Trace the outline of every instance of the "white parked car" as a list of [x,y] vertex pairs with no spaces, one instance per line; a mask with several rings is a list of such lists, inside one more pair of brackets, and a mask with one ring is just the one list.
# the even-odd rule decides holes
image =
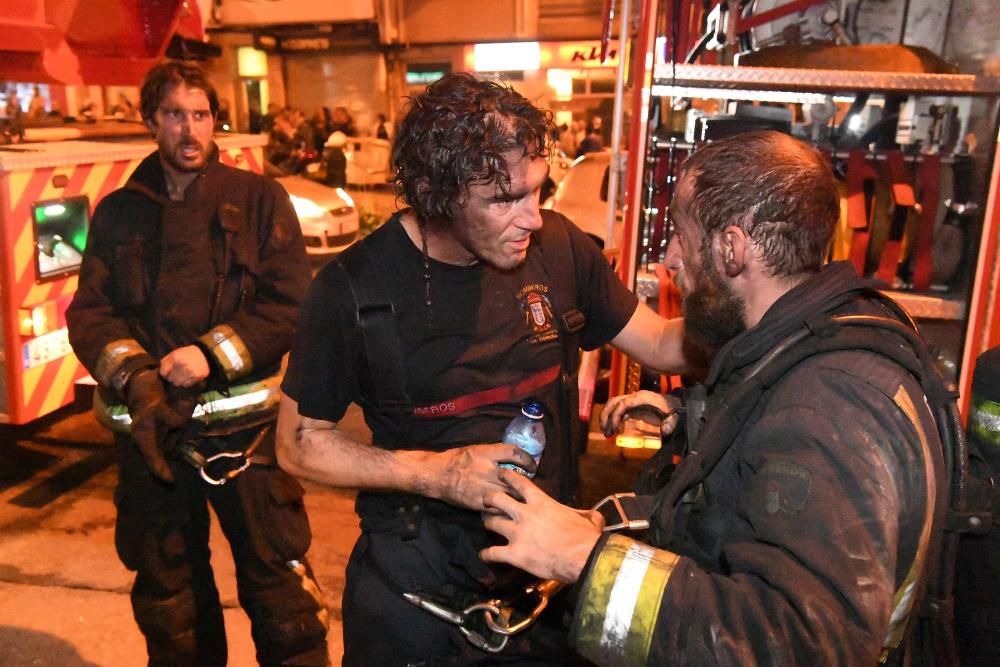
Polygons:
[[611,243],[606,243],[607,225],[609,168],[611,161],[611,151],[588,153],[576,159],[559,182],[554,193],[547,201],[543,202],[542,207],[555,210],[563,214],[594,239],[601,247],[616,248],[620,246],[622,225],[622,212],[618,210]]
[[311,255],[328,255],[343,251],[358,238],[360,229],[358,212],[353,200],[348,193],[341,188],[333,188],[301,176],[285,176],[276,179],[289,193],[293,206],[299,219],[307,251]]

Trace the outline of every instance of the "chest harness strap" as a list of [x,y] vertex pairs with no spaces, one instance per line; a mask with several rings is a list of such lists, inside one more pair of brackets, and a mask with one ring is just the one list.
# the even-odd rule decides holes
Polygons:
[[405,369],[401,342],[395,320],[395,309],[381,276],[380,270],[376,265],[365,243],[355,243],[340,255],[336,261],[345,273],[356,304],[357,321],[361,331],[365,354],[371,376],[374,380],[371,388],[374,393],[375,404],[385,412],[408,413],[412,411],[412,404],[406,390]]
[[554,220],[547,223],[551,231],[542,250],[546,257],[545,266],[559,267],[561,280],[551,280],[552,293],[559,316],[556,320],[563,338],[564,359],[562,364],[543,369],[516,382],[453,398],[430,405],[414,406],[406,390],[406,375],[402,344],[397,325],[395,308],[367,243],[354,244],[335,260],[344,272],[353,295],[369,374],[378,381],[372,383],[373,403],[380,411],[422,419],[454,416],[477,407],[526,397],[532,392],[559,378],[563,385],[559,395],[561,417],[567,428],[565,454],[573,465],[564,467],[565,473],[559,485],[568,498],[575,489],[575,464],[579,427],[575,414],[576,374],[579,363],[579,334],[585,323],[584,315],[575,307],[577,301],[575,267],[568,233],[563,222]]

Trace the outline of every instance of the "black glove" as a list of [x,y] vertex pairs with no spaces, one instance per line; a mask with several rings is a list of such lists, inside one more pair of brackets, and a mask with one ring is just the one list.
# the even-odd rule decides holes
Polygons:
[[126,402],[132,422],[131,435],[152,473],[164,481],[172,483],[174,479],[164,455],[167,430],[182,427],[188,418],[176,413],[168,403],[164,384],[155,368],[146,368],[134,372],[128,380],[125,393]]
[[206,383],[202,382],[190,387],[177,387],[169,384],[165,385],[167,408],[171,422],[165,435],[159,442],[162,450],[169,453],[181,445],[197,437],[204,429],[204,424],[191,418],[203,392],[207,390]]

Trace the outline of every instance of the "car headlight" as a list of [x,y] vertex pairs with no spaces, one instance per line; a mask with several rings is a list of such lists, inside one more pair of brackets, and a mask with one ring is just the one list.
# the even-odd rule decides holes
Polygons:
[[336,190],[338,194],[344,201],[348,207],[353,208],[356,206],[351,196],[342,188],[337,187]]
[[294,195],[290,195],[291,202],[296,213],[299,218],[321,218],[326,212],[324,209],[311,200]]

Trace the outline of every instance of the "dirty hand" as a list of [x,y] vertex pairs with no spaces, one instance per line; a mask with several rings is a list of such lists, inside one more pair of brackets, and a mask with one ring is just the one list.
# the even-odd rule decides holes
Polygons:
[[677,397],[646,390],[641,390],[634,393],[610,398],[599,416],[603,434],[609,437],[620,430],[623,421],[628,417],[636,418],[659,427],[662,435],[669,435],[675,429],[679,419],[678,414],[681,403]]
[[508,492],[495,492],[488,495],[485,503],[488,514],[484,518],[484,527],[506,538],[508,544],[486,548],[479,553],[482,561],[508,563],[544,579],[554,579],[571,584],[579,578],[594,547],[601,535],[604,520],[599,513],[588,510],[576,510],[559,503],[547,495],[531,481],[523,476],[508,470],[501,470],[500,478],[509,486]]
[[514,464],[532,473],[536,472],[536,463],[532,457],[515,445],[498,443],[463,446],[432,454],[431,471],[434,476],[428,494],[458,506],[479,510],[484,510],[484,498],[487,494],[502,491],[508,487],[499,478],[501,462]]
[[131,436],[153,474],[164,481],[173,483],[173,476],[162,451],[167,429],[183,426],[184,420],[169,407],[163,383],[155,369],[148,368],[137,371],[130,377],[126,386],[126,401],[131,419]]
[[206,379],[210,372],[209,363],[201,349],[193,344],[173,350],[160,360],[160,375],[174,386],[181,387],[190,387]]

